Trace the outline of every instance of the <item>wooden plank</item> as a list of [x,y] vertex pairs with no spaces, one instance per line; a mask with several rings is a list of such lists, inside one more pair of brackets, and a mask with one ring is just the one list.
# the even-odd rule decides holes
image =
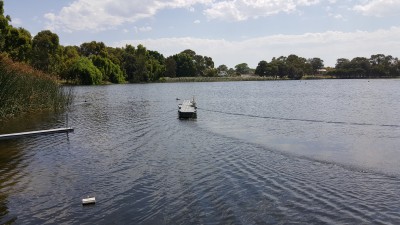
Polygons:
[[0,136],[0,140],[11,139],[23,137],[27,137],[36,135],[40,135],[58,133],[66,133],[73,132],[74,130],[73,128],[69,127],[65,128],[60,128],[45,130],[33,131],[16,133],[6,134],[1,134]]

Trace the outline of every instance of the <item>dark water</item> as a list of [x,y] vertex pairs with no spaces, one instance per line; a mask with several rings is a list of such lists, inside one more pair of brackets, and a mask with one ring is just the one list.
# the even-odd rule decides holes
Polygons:
[[[330,81],[301,81],[155,84],[143,85],[124,85],[75,88],[75,102],[68,115],[68,123],[76,129],[73,134],[58,134],[0,142],[0,223],[23,224],[400,224],[400,218],[400,80],[334,80]],[[1,124],[1,133],[31,129],[43,129],[66,126],[66,115],[28,115],[27,117]],[[197,120],[177,120],[177,98],[187,98],[196,95],[199,108]],[[95,195],[97,202],[95,206],[81,207],[81,199],[88,195]]]

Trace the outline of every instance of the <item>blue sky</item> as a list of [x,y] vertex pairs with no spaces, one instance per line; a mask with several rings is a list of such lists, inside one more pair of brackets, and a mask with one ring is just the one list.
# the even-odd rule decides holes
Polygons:
[[260,60],[270,61],[272,57],[286,56],[292,54],[307,58],[318,57],[324,60],[326,66],[334,66],[338,58],[370,57],[371,55],[380,53],[400,58],[400,0],[148,0],[144,1],[134,0],[5,0],[5,14],[10,15],[14,26],[27,28],[33,36],[42,30],[48,29],[58,34],[62,45],[79,45],[85,42],[102,41],[108,46],[122,47],[128,44],[136,45],[142,44],[149,49],[158,51],[166,57],[190,48],[198,54],[212,57],[216,66],[223,64],[231,67],[244,62],[255,68]]

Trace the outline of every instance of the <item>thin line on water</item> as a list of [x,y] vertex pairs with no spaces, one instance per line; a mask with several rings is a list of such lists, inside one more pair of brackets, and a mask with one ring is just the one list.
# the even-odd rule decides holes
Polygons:
[[390,124],[383,124],[363,123],[351,122],[333,121],[317,120],[309,119],[289,118],[282,117],[266,116],[262,116],[247,114],[231,112],[227,112],[216,110],[212,110],[198,107],[198,109],[206,111],[213,112],[230,115],[243,116],[256,118],[271,119],[275,120],[292,121],[296,121],[307,122],[316,123],[337,124],[347,125],[364,126],[372,126],[387,127],[400,128],[400,125]]

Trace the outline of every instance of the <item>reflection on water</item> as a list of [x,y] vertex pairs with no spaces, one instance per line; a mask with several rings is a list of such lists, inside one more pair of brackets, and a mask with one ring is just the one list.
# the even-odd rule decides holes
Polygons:
[[[363,81],[345,81],[269,82],[199,83],[135,85],[117,85],[75,88],[75,102],[68,114],[69,122],[76,130],[67,138],[64,133],[0,142],[0,223],[31,224],[291,224],[396,224],[400,219],[400,191],[398,142],[400,118],[396,116],[400,106],[391,98],[398,99],[396,80],[385,81],[377,80],[364,85]],[[65,126],[65,115],[47,115],[47,116],[11,122],[3,125],[0,131],[21,131],[27,129],[45,129]],[[197,120],[178,120],[176,97],[184,98],[196,95],[199,108]],[[91,207],[82,207],[80,200],[88,195],[95,196],[98,203]]]

